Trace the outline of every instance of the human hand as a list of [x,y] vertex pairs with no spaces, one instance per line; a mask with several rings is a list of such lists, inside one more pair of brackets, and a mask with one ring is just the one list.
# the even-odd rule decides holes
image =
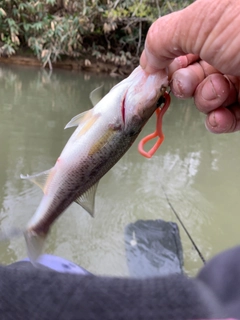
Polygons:
[[150,28],[146,39],[145,49],[141,57],[140,63],[146,72],[153,73],[160,69],[168,67],[169,77],[171,81],[171,88],[174,94],[180,98],[194,97],[195,104],[199,110],[207,115],[206,122],[206,126],[209,131],[216,133],[231,132],[240,130],[240,35],[238,31],[240,23],[240,2],[235,0],[222,1],[214,0],[210,1],[206,0],[198,0],[190,6],[183,10],[158,19]]

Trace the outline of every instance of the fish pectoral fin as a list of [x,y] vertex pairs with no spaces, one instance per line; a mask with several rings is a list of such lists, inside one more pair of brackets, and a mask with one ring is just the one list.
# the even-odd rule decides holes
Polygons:
[[88,109],[87,111],[86,111],[82,113],[77,115],[70,120],[67,124],[64,129],[66,129],[71,127],[78,126],[82,121],[85,116],[89,111]]
[[38,259],[41,255],[42,254],[46,236],[46,234],[39,235],[32,231],[30,231],[26,230],[24,233],[25,240],[26,242],[28,255],[29,259],[34,266],[37,266],[37,261]]
[[95,196],[97,187],[98,186],[98,182],[85,192],[85,193],[75,200],[75,202],[85,209],[93,218],[94,216]]
[[99,86],[101,87],[98,87],[91,92],[89,97],[93,106],[95,106],[103,97],[104,96],[103,91],[103,85]]
[[42,189],[44,193],[44,190],[47,180],[49,176],[52,171],[53,168],[52,168],[48,170],[31,176],[29,175],[24,176],[21,173],[20,178],[23,179],[29,180],[34,183]]

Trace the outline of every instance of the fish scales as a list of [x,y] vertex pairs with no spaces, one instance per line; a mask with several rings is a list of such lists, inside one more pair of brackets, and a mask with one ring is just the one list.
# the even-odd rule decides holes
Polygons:
[[[68,176],[63,185],[60,186],[56,194],[44,216],[36,223],[31,226],[31,230],[37,233],[39,232],[46,233],[48,230],[52,222],[74,201],[88,190],[108,172],[129,148],[136,139],[138,135],[138,131],[135,135],[132,131],[127,135],[123,135],[121,130],[114,138],[96,153],[89,156],[76,167]],[[81,185],[79,185],[79,181],[81,181]]]
[[22,177],[35,183],[42,188],[44,195],[34,215],[28,224],[24,234],[30,260],[35,266],[42,251],[45,238],[52,224],[67,208],[74,200],[93,216],[94,210],[94,201],[97,185],[100,179],[112,168],[131,146],[146,123],[156,109],[158,100],[164,93],[165,87],[169,84],[165,70],[149,76],[139,67],[134,70],[130,76],[113,87],[107,95],[100,99],[96,90],[89,96],[95,106],[90,110],[73,118],[66,127],[78,126],[67,143],[53,168],[38,175]]

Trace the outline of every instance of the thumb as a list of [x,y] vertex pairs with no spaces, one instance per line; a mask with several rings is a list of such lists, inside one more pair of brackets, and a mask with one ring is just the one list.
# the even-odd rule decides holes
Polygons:
[[148,32],[145,43],[145,48],[140,59],[140,64],[146,72],[152,73],[167,67],[175,58],[190,53],[201,56],[203,47],[206,43],[211,46],[211,40],[209,36],[226,9],[226,1],[204,0],[198,0],[183,10],[170,14],[160,18],[153,23]]

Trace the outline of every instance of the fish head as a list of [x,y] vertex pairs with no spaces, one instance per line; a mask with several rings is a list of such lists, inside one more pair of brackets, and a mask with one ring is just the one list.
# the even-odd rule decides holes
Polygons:
[[136,126],[138,122],[138,124],[141,128],[151,116],[156,109],[159,98],[163,95],[168,85],[168,78],[166,70],[161,70],[154,74],[147,74],[140,66],[133,71],[133,73],[125,80],[129,83],[128,88],[123,101],[124,115],[125,127],[133,126],[133,119]]

